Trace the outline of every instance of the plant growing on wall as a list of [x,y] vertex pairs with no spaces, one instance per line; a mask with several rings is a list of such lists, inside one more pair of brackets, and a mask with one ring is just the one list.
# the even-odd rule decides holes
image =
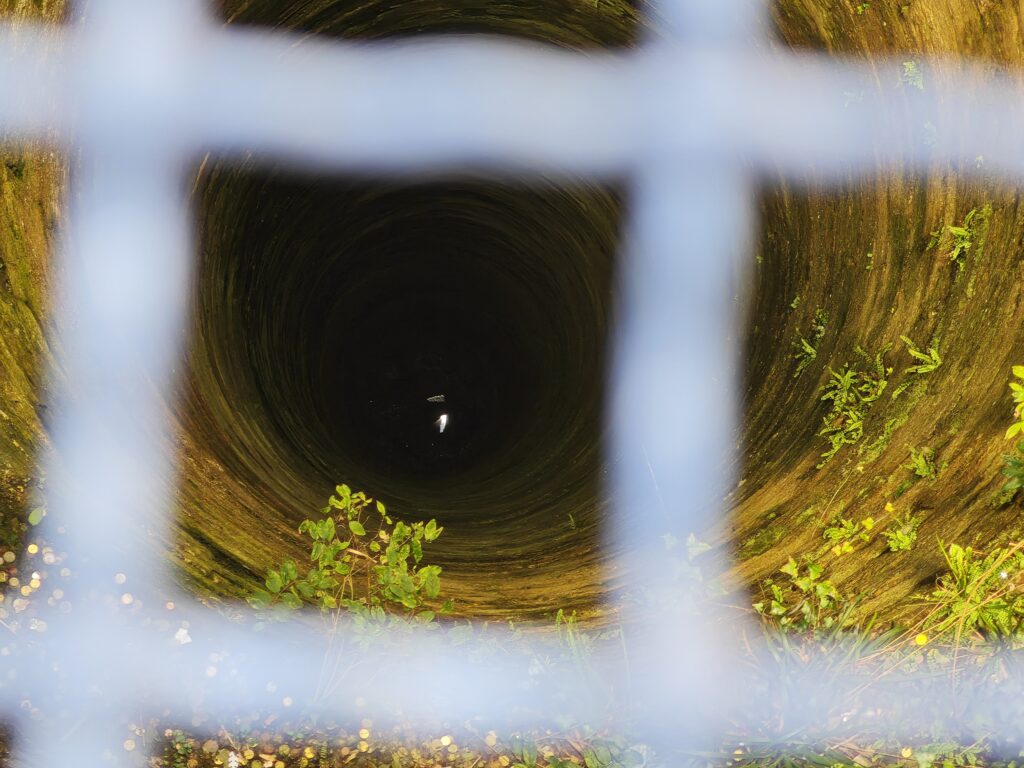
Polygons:
[[901,517],[893,521],[883,533],[890,552],[907,551],[912,549],[917,539],[921,519],[913,516],[908,512]]
[[797,364],[793,377],[798,378],[802,373],[817,357],[817,351],[816,346],[825,335],[829,318],[827,313],[820,308],[816,310],[814,321],[811,327],[810,339],[800,336],[799,340],[794,343],[795,352],[793,357]]
[[765,594],[764,599],[753,604],[753,608],[762,616],[781,629],[802,632],[814,632],[824,630],[845,622],[849,615],[848,605],[830,580],[824,578],[824,569],[816,562],[807,559],[802,567],[791,556],[779,572],[788,578],[782,585],[772,579],[767,579],[762,584]]
[[[309,565],[301,571],[293,560],[285,560],[280,567],[268,571],[264,582],[265,588],[256,590],[248,601],[254,608],[264,609],[277,605],[293,610],[310,604],[325,612],[346,611],[363,620],[384,619],[387,609],[422,622],[432,621],[437,613],[430,605],[440,596],[441,567],[434,565],[421,565],[424,545],[437,539],[443,530],[434,520],[409,524],[391,519],[383,503],[368,497],[362,492],[353,493],[347,485],[339,485],[318,518],[307,519],[300,524],[299,531],[310,539]],[[440,611],[451,611],[451,603],[444,603]]]
[[[1009,385],[1014,403],[1013,415],[1016,421],[1006,430],[1005,437],[1009,439],[1024,432],[1024,385],[1018,382],[1011,381]],[[1012,375],[1019,379],[1024,380],[1024,366],[1012,366]]]
[[920,375],[934,372],[942,365],[942,361],[936,346],[930,346],[926,352],[922,352],[912,340],[905,336],[900,336],[901,340],[906,344],[909,352],[913,358],[920,362],[905,369],[905,373],[911,373]]
[[938,477],[939,468],[935,465],[934,452],[932,448],[924,447],[919,451],[913,447],[909,447],[910,453],[910,461],[902,467],[913,473],[916,478],[934,480]]
[[822,461],[816,466],[821,469],[843,446],[856,443],[863,437],[865,416],[872,404],[880,398],[887,387],[892,368],[884,365],[885,348],[872,358],[859,346],[856,350],[869,364],[868,370],[860,370],[847,365],[838,373],[829,368],[831,379],[824,385],[821,400],[831,402],[830,411],[823,417],[823,428],[817,433],[829,441],[829,449],[821,455]]
[[972,209],[966,215],[961,226],[948,225],[947,230],[952,237],[952,245],[948,257],[950,261],[956,264],[957,270],[962,272],[964,268],[968,251],[972,248],[974,240],[973,222],[978,209]]
[[856,541],[869,542],[871,537],[870,532],[875,527],[875,520],[871,517],[867,517],[858,522],[848,518],[839,517],[823,531],[824,538],[832,544],[831,550],[834,555],[839,556],[852,552]]

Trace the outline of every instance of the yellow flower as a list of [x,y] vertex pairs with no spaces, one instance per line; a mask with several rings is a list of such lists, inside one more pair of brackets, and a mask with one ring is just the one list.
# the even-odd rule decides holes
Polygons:
[[865,529],[869,531],[872,530],[875,525],[875,521],[874,521],[873,517],[866,517],[862,522]]
[[919,633],[915,638],[915,642],[918,646],[922,646],[926,644],[929,639],[926,633]]
[[891,502],[887,502],[885,506],[885,510],[887,513],[891,513],[895,510],[894,506]]
[[910,758],[913,754],[913,749],[909,747],[905,747],[901,749],[901,756],[904,758]]

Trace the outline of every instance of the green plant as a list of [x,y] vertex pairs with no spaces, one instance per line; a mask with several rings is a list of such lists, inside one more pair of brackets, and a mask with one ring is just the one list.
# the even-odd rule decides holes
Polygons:
[[857,4],[855,10],[858,15],[863,15],[866,11],[870,9],[870,3],[866,2]]
[[[267,571],[264,589],[257,589],[248,601],[254,608],[263,609],[276,605],[296,610],[304,604],[313,605],[325,612],[345,610],[364,620],[384,618],[386,608],[403,609],[406,616],[424,622],[434,620],[436,613],[427,603],[439,598],[441,567],[434,565],[421,565],[424,544],[437,540],[443,529],[433,520],[408,524],[391,518],[382,502],[373,500],[361,492],[353,493],[347,485],[339,485],[321,512],[322,518],[304,520],[297,529],[312,541],[309,557],[311,565],[302,576],[295,562],[289,559],[278,568]],[[441,610],[451,610],[447,602]]]
[[[1014,405],[1013,415],[1016,420],[1006,431],[1005,436],[1008,439],[1024,432],[1024,385],[1011,381],[1009,385],[1012,394]],[[1024,366],[1012,366],[1012,372],[1014,376],[1020,379],[1024,379]]]
[[193,754],[193,747],[192,740],[184,733],[180,730],[175,729],[172,734],[171,747],[172,752],[171,757],[171,763],[174,768],[187,768],[188,762]]
[[789,578],[784,587],[771,578],[763,582],[764,599],[753,604],[753,608],[761,615],[782,629],[803,632],[815,632],[833,627],[846,612],[843,598],[830,580],[823,578],[824,569],[814,561],[806,560],[802,569],[791,556],[779,571]]
[[950,572],[939,578],[935,589],[927,599],[935,608],[925,625],[938,633],[953,632],[957,647],[964,634],[978,634],[987,639],[1019,636],[1024,615],[1024,591],[1020,580],[1024,569],[1024,555],[1020,551],[1022,544],[995,549],[986,555],[971,548],[952,544],[942,550]]
[[846,366],[838,373],[830,368],[831,379],[823,386],[822,401],[831,401],[830,411],[823,417],[823,427],[818,434],[829,441],[829,449],[821,455],[822,461],[816,466],[821,469],[843,446],[857,443],[863,436],[865,415],[871,405],[880,398],[886,387],[893,368],[884,366],[884,349],[872,359],[859,346],[856,351],[872,364],[869,370],[863,371]]
[[1003,458],[1006,465],[1002,468],[1002,474],[1008,478],[1002,489],[1003,494],[1008,494],[1007,502],[1020,488],[1024,487],[1024,442],[1019,442],[1015,448],[1018,455],[1008,454],[1004,454]]
[[810,340],[802,336],[793,345],[796,350],[792,358],[798,363],[793,377],[798,378],[802,373],[817,357],[816,346],[825,335],[829,318],[827,313],[819,307],[816,311],[810,334]]
[[[961,225],[947,225],[944,230],[951,238],[947,257],[950,262],[956,264],[958,273],[963,271],[966,265],[966,258],[969,251],[973,248],[977,234],[976,228],[986,220],[991,208],[987,205],[981,212],[976,208],[971,209],[965,216]],[[928,249],[934,248],[942,239],[943,229],[932,231]]]
[[902,466],[910,471],[918,478],[933,480],[937,478],[939,470],[936,466],[934,459],[934,452],[931,448],[925,447],[918,451],[914,447],[909,447],[910,453],[910,462]]
[[817,355],[816,350],[805,338],[801,337],[798,344],[794,344],[797,350],[792,357],[797,361],[797,366],[793,376],[794,378],[798,378],[807,367],[816,359]]
[[883,533],[888,545],[889,551],[894,552],[911,550],[916,542],[918,529],[921,523],[921,519],[913,516],[909,512],[893,521]]
[[[1024,441],[1019,441],[1015,447],[1016,454],[1003,454],[1004,465],[1002,472],[1008,479],[1001,490],[1005,501],[1009,501],[1024,484]],[[1024,434],[1024,385],[1012,380],[1009,384],[1014,404],[1013,416],[1015,420],[1006,431],[1005,436],[1008,439]],[[1016,378],[1024,380],[1024,366],[1012,366],[1012,373]]]
[[927,353],[922,352],[912,340],[905,336],[900,336],[901,340],[906,344],[911,356],[921,363],[911,366],[905,369],[905,373],[912,373],[920,375],[930,373],[936,370],[943,364],[937,348],[934,346],[929,347]]
[[832,524],[824,529],[823,537],[832,544],[831,550],[834,555],[839,556],[853,551],[855,541],[859,540],[866,543],[870,541],[870,531],[875,527],[875,520],[871,517],[865,518],[858,523],[848,518],[840,517],[832,521]]
[[902,81],[907,84],[920,90],[924,90],[924,85],[923,74],[918,63],[914,60],[902,62],[903,70],[901,77]]

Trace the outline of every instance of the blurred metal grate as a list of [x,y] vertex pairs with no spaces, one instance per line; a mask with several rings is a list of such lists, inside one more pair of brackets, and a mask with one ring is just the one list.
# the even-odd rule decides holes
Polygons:
[[[658,37],[634,52],[587,56],[487,38],[355,44],[220,27],[197,0],[82,0],[73,24],[63,28],[8,27],[0,35],[0,128],[8,144],[29,140],[56,143],[75,158],[69,222],[63,237],[62,376],[67,392],[54,433],[62,460],[51,468],[52,511],[44,525],[66,525],[69,552],[83,555],[76,567],[83,601],[32,648],[4,660],[0,705],[17,719],[17,690],[53,700],[53,717],[25,722],[27,755],[45,745],[48,764],[108,763],[117,714],[145,711],[184,722],[197,700],[210,710],[281,709],[283,689],[268,692],[268,680],[287,680],[296,700],[312,698],[320,663],[315,639],[287,624],[257,635],[199,609],[184,592],[175,597],[194,643],[175,645],[167,628],[137,625],[123,615],[109,573],[130,572],[136,589],[174,590],[169,575],[141,543],[168,538],[167,510],[174,477],[163,411],[173,389],[181,348],[193,249],[186,180],[194,158],[255,156],[300,166],[390,174],[426,169],[484,168],[502,174],[560,173],[630,178],[634,201],[610,414],[615,442],[614,493],[640,508],[656,506],[648,462],[658,471],[661,497],[687,500],[670,511],[679,531],[712,527],[726,487],[736,407],[733,299],[749,235],[751,182],[760,173],[845,177],[891,165],[922,171],[938,160],[970,168],[983,146],[987,173],[1024,174],[1020,82],[988,79],[935,62],[928,92],[911,102],[878,83],[899,82],[899,61],[887,69],[755,47],[760,9],[752,0],[663,0]],[[409,717],[439,713],[512,715],[518,706],[558,706],[501,665],[467,667],[471,650],[416,636],[401,641],[411,653],[382,665],[371,648],[351,673],[350,688],[368,700],[357,716],[396,707]],[[668,616],[637,642],[636,691],[665,714],[652,723],[651,740],[672,744],[682,724],[698,718],[729,660],[718,657],[712,628]],[[652,586],[664,565],[646,544],[664,533],[633,518],[610,523],[625,550],[623,572]],[[358,713],[349,695],[320,703],[337,714]],[[828,699],[832,680],[813,680],[817,703]],[[926,143],[919,136],[925,122],[935,129]]]

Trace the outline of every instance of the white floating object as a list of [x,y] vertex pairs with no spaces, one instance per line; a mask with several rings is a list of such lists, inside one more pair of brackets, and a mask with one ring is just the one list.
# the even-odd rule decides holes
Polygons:
[[441,394],[433,396],[427,398],[427,401],[433,403],[442,403],[446,402],[445,395]]
[[439,429],[439,433],[443,433],[446,427],[448,420],[448,414],[442,414],[435,422]]
[[179,628],[174,635],[174,641],[181,645],[187,644],[193,642],[187,629],[183,628]]

